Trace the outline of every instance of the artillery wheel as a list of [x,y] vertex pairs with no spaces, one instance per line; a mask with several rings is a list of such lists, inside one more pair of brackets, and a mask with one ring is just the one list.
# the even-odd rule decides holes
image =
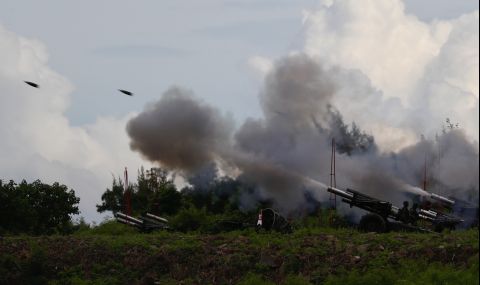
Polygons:
[[361,219],[359,224],[359,228],[361,231],[368,232],[372,232],[383,233],[387,231],[387,224],[384,218],[379,215],[375,214],[365,214]]

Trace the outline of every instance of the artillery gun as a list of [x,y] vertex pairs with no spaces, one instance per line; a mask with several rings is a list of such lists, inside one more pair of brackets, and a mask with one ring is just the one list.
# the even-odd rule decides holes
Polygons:
[[147,213],[138,218],[133,217],[122,213],[117,213],[115,216],[117,221],[124,224],[134,227],[138,229],[142,232],[150,232],[156,230],[162,230],[169,229],[168,224],[168,220],[164,218],[154,215],[150,213]]
[[270,208],[266,208],[260,210],[256,227],[257,232],[262,229],[269,231],[274,230],[278,232],[285,233],[291,233],[293,230],[291,224],[287,220],[287,219],[274,210]]
[[[458,224],[464,221],[453,216],[441,213],[431,210],[419,209],[415,216],[404,217],[401,209],[386,201],[380,200],[362,193],[351,189],[341,190],[330,186],[326,191],[342,197],[342,201],[348,204],[352,207],[354,206],[369,212],[361,218],[359,225],[359,230],[370,232],[386,232],[392,230],[427,231],[430,231],[416,226],[416,219],[419,218],[430,222],[436,231],[440,231],[444,228],[453,228]],[[435,194],[435,198],[442,197],[444,201],[451,200]]]

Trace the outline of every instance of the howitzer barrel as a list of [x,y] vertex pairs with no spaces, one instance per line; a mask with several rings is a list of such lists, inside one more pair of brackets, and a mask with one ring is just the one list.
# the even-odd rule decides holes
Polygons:
[[168,223],[168,220],[164,218],[148,213],[146,213],[146,217],[150,218],[158,222],[163,223]]
[[333,187],[328,187],[327,191],[331,193],[335,194],[349,200],[352,200],[353,198],[353,194]]
[[125,219],[117,217],[117,221],[124,224],[137,227],[140,227],[141,225],[135,223]]
[[456,225],[461,223],[465,221],[464,220],[457,217],[439,212],[437,212],[430,210],[420,209],[419,213],[419,217],[424,219],[429,220],[435,223],[447,225]]
[[448,204],[453,205],[455,204],[455,201],[452,200],[442,196],[434,193],[430,193],[430,198],[443,202]]
[[418,217],[423,219],[425,220],[434,221],[434,217],[433,219],[432,217],[420,214],[419,213]]
[[131,216],[130,216],[122,213],[118,213],[116,214],[117,218],[120,218],[136,224],[140,224],[139,225],[143,224],[143,221],[140,220]]
[[430,218],[435,218],[437,217],[437,213],[433,211],[430,210],[420,209],[419,213],[425,216],[432,217]]
[[370,212],[378,214],[385,218],[389,217],[395,219],[400,209],[396,207],[391,204],[391,203],[384,201],[378,199],[367,195],[360,192],[352,189],[348,189],[345,191],[332,187],[326,189],[331,193],[338,195],[344,198],[342,201],[350,205],[351,207],[354,206]]
[[395,206],[391,206],[391,213],[392,215],[396,215],[398,214],[400,210],[399,208]]

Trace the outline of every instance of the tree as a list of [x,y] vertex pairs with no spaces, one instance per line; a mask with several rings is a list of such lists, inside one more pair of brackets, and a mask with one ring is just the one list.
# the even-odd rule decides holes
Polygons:
[[111,211],[115,214],[122,211],[124,206],[124,186],[120,178],[118,180],[113,177],[112,187],[104,192],[101,197],[102,201],[102,204],[96,205],[97,211],[101,213],[107,211]]
[[442,126],[442,133],[444,134],[455,129],[456,129],[460,128],[459,123],[455,123],[455,124],[449,119],[451,118],[446,118],[445,123],[447,124]]
[[[181,193],[177,190],[172,178],[169,178],[169,174],[166,170],[159,168],[153,168],[147,171],[147,182],[149,197],[148,209],[154,213],[161,215],[163,214],[172,215],[178,212],[182,204],[182,197]],[[139,186],[139,193],[141,189]]]
[[80,198],[76,197],[74,190],[67,187],[56,182],[51,185],[45,184],[38,180],[28,184],[24,179],[19,185],[12,181],[4,185],[0,180],[0,196],[2,203],[0,203],[0,232],[37,234],[66,233],[70,231],[71,225],[71,216],[79,213],[78,205]]
[[[178,212],[181,206],[182,201],[182,197],[176,188],[172,178],[167,170],[160,168],[152,168],[146,171],[142,168],[138,171],[137,184],[129,185],[128,189],[131,193],[131,204],[133,214],[141,214],[147,212],[151,212],[159,215],[163,214],[172,215]],[[120,179],[113,179],[112,188],[105,191],[102,196],[102,204],[97,205],[97,211],[101,212],[108,211],[115,213],[123,210],[124,206],[124,188]]]
[[152,212],[159,215],[163,214],[172,215],[178,212],[182,205],[182,197],[181,193],[176,190],[175,186],[168,184],[161,188],[161,190],[155,193],[152,203]]
[[332,137],[335,138],[336,149],[340,154],[345,153],[348,155],[359,154],[378,150],[373,136],[368,134],[363,131],[352,121],[351,127],[343,121],[343,118],[339,111],[335,110],[332,106],[328,106],[330,120],[328,129],[323,128],[313,117],[314,123],[319,131],[322,133],[329,132]]

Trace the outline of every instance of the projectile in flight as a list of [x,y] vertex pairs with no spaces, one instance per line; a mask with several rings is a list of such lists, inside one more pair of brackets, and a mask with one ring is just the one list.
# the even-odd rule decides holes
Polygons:
[[118,90],[124,94],[129,96],[133,96],[133,93],[129,91],[125,90],[119,89]]
[[28,81],[24,81],[25,83],[33,87],[38,88],[39,88],[39,85],[36,83]]

